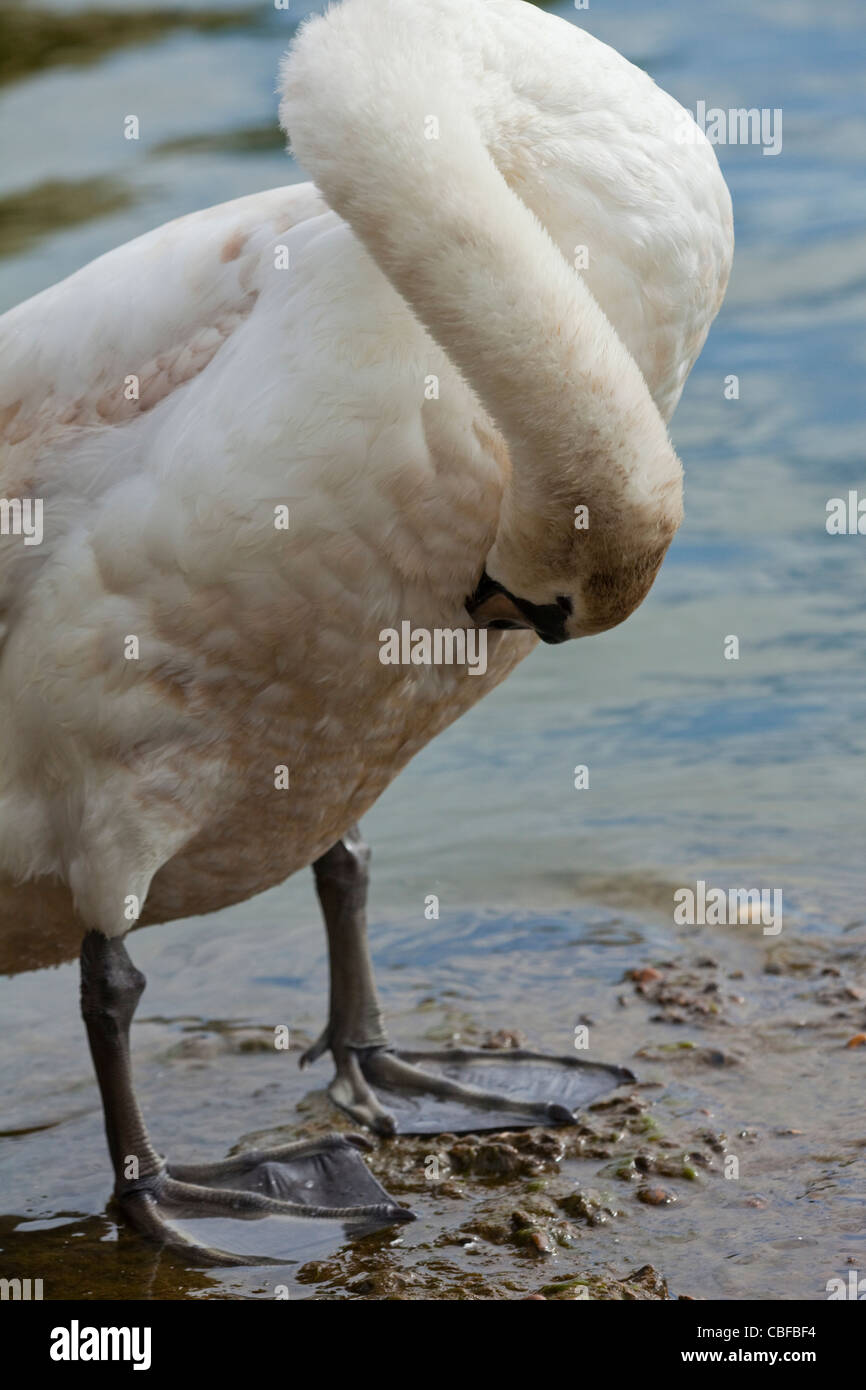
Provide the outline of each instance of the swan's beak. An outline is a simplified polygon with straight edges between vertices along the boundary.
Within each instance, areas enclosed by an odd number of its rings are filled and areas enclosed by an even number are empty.
[[[535,631],[541,640],[549,644],[557,644],[568,640],[569,634],[566,627],[568,612],[558,604],[535,605],[512,594],[489,576],[485,570],[474,593],[466,601],[466,609],[478,627],[497,629],[529,629]]]

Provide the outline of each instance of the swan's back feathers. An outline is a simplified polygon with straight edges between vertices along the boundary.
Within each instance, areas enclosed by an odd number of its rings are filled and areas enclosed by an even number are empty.
[[[314,189],[307,184],[268,191],[180,218],[115,249],[0,317],[0,499],[38,499],[49,517],[56,497],[62,509],[62,526],[45,526],[43,543],[25,548],[18,534],[0,535],[0,645],[14,615],[17,587],[27,589],[37,571],[74,527],[76,509],[84,514],[96,496],[123,479],[124,471],[141,465],[135,442],[157,412],[202,374],[251,313],[264,286],[273,286],[271,246],[298,224],[327,210]]]
[[[250,196],[177,219],[105,254],[0,318],[0,438],[7,450],[26,443],[29,452],[64,431],[133,421],[203,369],[240,321],[250,312],[260,288],[255,279],[261,250],[298,221],[322,211],[322,202],[306,184]],[[125,390],[127,375],[138,377],[137,397]]]

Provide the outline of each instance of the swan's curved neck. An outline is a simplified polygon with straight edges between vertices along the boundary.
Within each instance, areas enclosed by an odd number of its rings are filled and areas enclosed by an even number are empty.
[[[359,29],[351,14],[370,19],[370,6],[350,2],[304,29],[284,68],[285,93],[281,114],[296,154],[309,169],[331,206],[349,222],[376,262],[471,385],[506,440],[512,464],[495,543],[486,565],[492,578],[533,603],[548,603],[558,594],[578,594],[575,632],[609,626],[636,573],[642,599],[681,517],[681,469],[644,378],[583,281],[510,186],[490,155],[455,53],[426,43],[386,0],[388,26]],[[588,528],[575,529],[575,509],[588,508]],[[409,2],[403,15],[421,10]]]

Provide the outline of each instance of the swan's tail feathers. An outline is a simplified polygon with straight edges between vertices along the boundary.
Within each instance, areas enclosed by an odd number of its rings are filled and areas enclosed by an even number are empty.
[[[491,21],[500,8],[479,0],[348,0],[304,26],[284,63],[281,118],[297,157],[469,383],[505,437],[514,464],[510,503],[503,511],[497,543],[501,581],[510,589],[522,581],[517,556],[534,547],[526,534],[527,518],[536,517],[542,534],[556,521],[540,502],[553,491],[557,517],[575,487],[600,520],[611,508],[613,480],[626,478],[640,510],[669,509],[669,539],[679,521],[680,467],[641,373],[578,273],[569,265],[539,221],[508,183],[508,131],[521,121],[521,103],[507,76],[520,62],[520,52],[502,51],[507,40]],[[524,536],[503,536],[509,510]]]

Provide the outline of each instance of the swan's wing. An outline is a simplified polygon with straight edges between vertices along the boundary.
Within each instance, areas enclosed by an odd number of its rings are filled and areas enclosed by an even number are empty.
[[[116,467],[120,468],[127,428],[202,373],[248,317],[260,291],[256,279],[262,260],[301,224],[328,211],[313,185],[303,184],[270,190],[198,212],[162,226],[110,252],[0,317],[0,642],[10,620],[20,576],[25,587],[39,557],[36,504],[59,488],[70,496],[93,489],[98,481],[83,468],[75,479],[69,475],[71,454],[98,434],[103,457],[106,432],[116,438]]]
[[[15,458],[31,456],[49,440],[58,441],[67,430],[123,423],[158,403],[167,394],[202,371],[251,308],[257,293],[251,277],[266,242],[279,243],[280,235],[327,208],[311,184],[269,190],[180,218],[117,248],[0,317],[0,441],[3,447],[0,487],[8,487]],[[132,375],[138,377],[138,400],[125,381]]]

